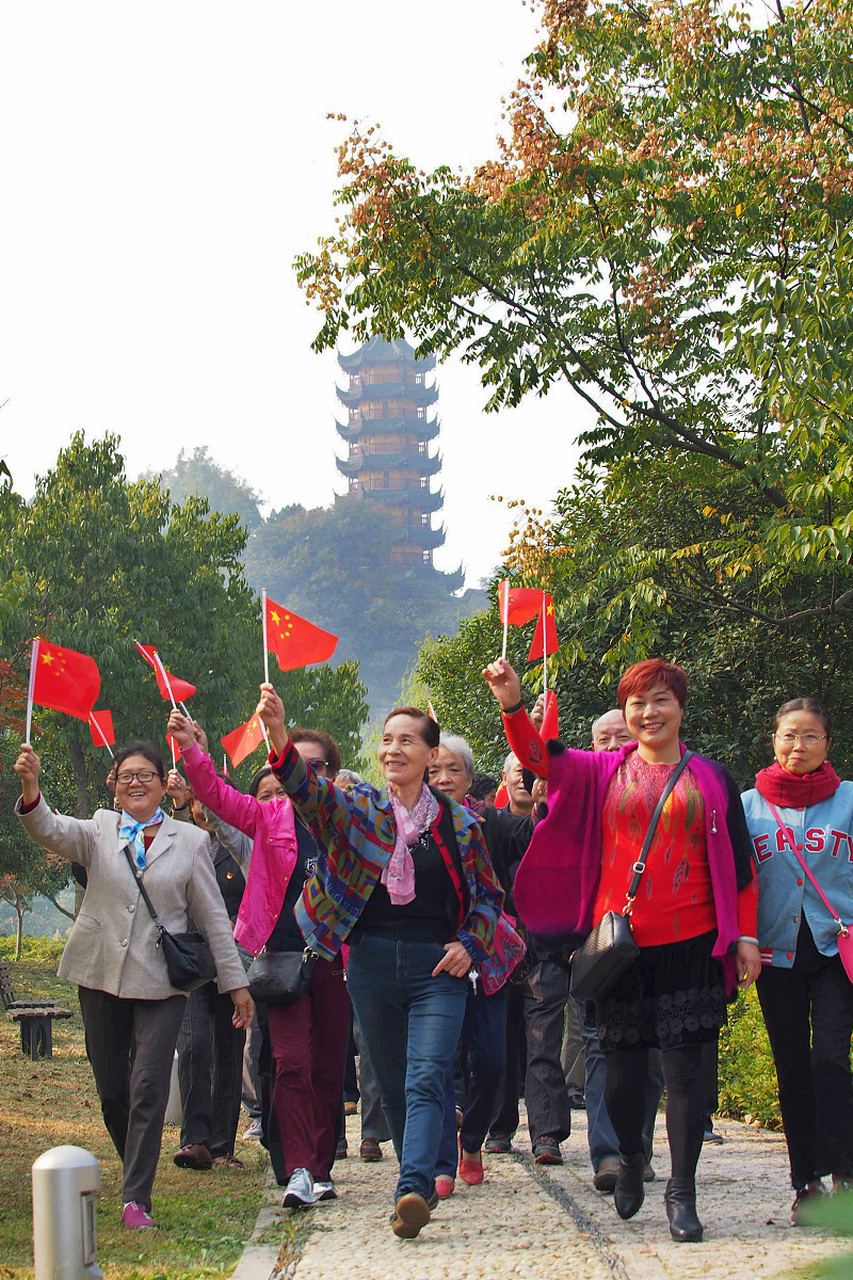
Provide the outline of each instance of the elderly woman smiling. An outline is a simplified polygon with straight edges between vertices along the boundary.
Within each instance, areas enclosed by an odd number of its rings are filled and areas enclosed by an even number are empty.
[[[391,1227],[400,1238],[413,1238],[429,1222],[434,1202],[434,1173],[442,1125],[446,1079],[464,1016],[470,966],[488,969],[493,958],[493,939],[503,900],[477,822],[466,809],[424,783],[438,747],[438,726],[417,707],[397,707],[385,720],[377,757],[386,783],[380,790],[364,782],[345,792],[307,766],[288,739],[282,704],[271,685],[264,684],[258,710],[270,732],[273,771],[320,841],[321,854],[315,876],[308,882],[295,911],[307,944],[324,956],[334,956],[344,941],[349,942],[348,987],[378,1085],[400,1168]],[[492,977],[499,983],[506,961],[491,963]]]
[[[797,698],[782,705],[776,714],[772,739],[775,762],[756,775],[756,787],[742,796],[754,851],[759,885],[758,930],[763,966],[756,985],[776,1064],[780,1102],[795,1196],[791,1220],[801,1223],[805,1206],[824,1193],[820,1176],[831,1173],[834,1187],[847,1187],[853,1174],[853,1091],[850,1068],[850,1043],[853,1032],[853,988],[838,954],[838,925],[799,859],[804,859],[829,903],[847,925],[853,917],[853,879],[850,874],[853,845],[853,782],[841,781],[828,760],[831,738],[830,718],[821,705],[812,698]]]
[[[166,930],[184,934],[190,915],[207,940],[215,960],[219,990],[231,994],[234,1026],[243,1029],[252,1022],[253,1005],[209,852],[209,837],[197,827],[166,817],[159,806],[167,787],[162,759],[153,743],[133,742],[115,751],[115,800],[121,812],[99,809],[88,821],[55,814],[39,789],[40,760],[30,745],[22,745],[14,767],[23,787],[17,811],[29,836],[39,845],[86,868],[88,875],[85,897],[60,961],[59,975],[78,984],[88,1057],[92,1067],[105,1125],[124,1165],[122,1223],[130,1229],[152,1228],[151,1193],[158,1161],[175,1047],[188,995],[171,987],[155,923],[147,910],[134,875],[143,883]],[[137,871],[128,864],[127,850]]]

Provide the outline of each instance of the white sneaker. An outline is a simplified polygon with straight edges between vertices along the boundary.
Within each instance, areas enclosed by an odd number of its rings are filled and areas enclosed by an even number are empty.
[[[331,1179],[327,1181],[319,1181],[315,1180],[313,1185],[315,1196],[316,1201],[328,1201],[338,1199],[334,1183]]]
[[[316,1203],[317,1197],[315,1193],[313,1176],[307,1168],[299,1168],[294,1171],[288,1182],[283,1201],[283,1207],[292,1208],[310,1207]]]

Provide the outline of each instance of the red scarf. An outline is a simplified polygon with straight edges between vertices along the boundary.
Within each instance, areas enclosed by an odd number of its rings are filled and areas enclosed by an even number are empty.
[[[756,788],[763,797],[778,806],[789,808],[807,808],[832,796],[840,785],[841,780],[829,762],[825,760],[819,768],[803,776],[795,775],[783,769],[778,761],[756,774]]]

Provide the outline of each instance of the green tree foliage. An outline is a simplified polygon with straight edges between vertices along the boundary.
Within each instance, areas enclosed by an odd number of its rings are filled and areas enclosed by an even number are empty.
[[[442,167],[428,174],[358,125],[339,149],[343,215],[339,232],[297,262],[301,281],[326,314],[316,347],[332,346],[342,332],[416,335],[420,353],[457,354],[480,367],[493,410],[548,391],[555,380],[565,381],[596,410],[597,424],[581,438],[588,462],[598,465],[616,503],[642,500],[649,464],[660,461],[694,490],[713,490],[702,537],[706,567],[694,588],[704,607],[724,612],[746,582],[761,588],[760,619],[783,636],[805,616],[837,619],[853,601],[849,570],[853,534],[851,400],[853,357],[849,307],[853,270],[851,138],[853,134],[853,7],[850,0],[810,0],[758,10],[711,0],[541,0],[542,38],[507,106],[509,132],[497,155],[466,176]],[[686,547],[673,536],[660,554],[680,557]]]
[[[10,493],[0,505],[4,537],[0,551],[0,577],[17,575],[18,601],[9,618],[0,619],[0,646],[20,678],[26,679],[30,636],[43,633],[54,642],[92,655],[103,675],[99,706],[112,709],[118,741],[149,736],[163,743],[168,706],[157,691],[154,674],[134,649],[134,639],[157,646],[168,668],[198,686],[189,708],[208,733],[214,752],[218,738],[248,719],[256,703],[263,672],[260,607],[245,578],[242,561],[247,535],[237,516],[210,512],[207,501],[193,496],[175,507],[155,480],[128,482],[115,437],[87,445],[81,433],[60,456],[54,469],[39,479],[31,504]],[[96,749],[83,722],[46,710],[37,715],[51,762],[51,802],[83,816],[109,799],[103,784],[109,761],[103,748]],[[342,738],[346,751],[355,752],[364,715],[364,691],[353,663],[333,671],[296,671],[279,680],[292,720],[310,723],[315,714],[328,718],[320,726]],[[239,776],[251,774],[254,762],[246,761]]]
[[[249,534],[262,523],[263,518],[259,508],[260,496],[242,480],[216,462],[210,455],[207,445],[195,448],[189,457],[182,449],[173,468],[158,474],[150,471],[145,474],[148,480],[159,478],[161,488],[168,492],[173,505],[183,505],[188,497],[195,496],[207,500],[210,510],[226,515],[236,514]]]
[[[401,681],[425,635],[455,629],[458,618],[478,607],[484,598],[480,592],[468,592],[460,599],[450,593],[445,576],[428,567],[413,569],[392,563],[391,550],[396,530],[391,514],[377,503],[360,496],[338,498],[332,507],[307,510],[293,506],[275,514],[254,534],[246,553],[246,576],[258,591],[264,586],[272,598],[340,637],[335,658],[359,658],[360,672],[370,692],[371,704],[377,712],[390,708],[397,699]]]

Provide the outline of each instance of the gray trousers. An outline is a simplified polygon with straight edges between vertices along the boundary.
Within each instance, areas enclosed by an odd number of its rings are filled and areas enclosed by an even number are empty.
[[[390,1140],[390,1134],[382,1106],[378,1088],[364,1042],[358,1020],[353,1011],[353,1032],[359,1059],[358,1068],[358,1083],[361,1100],[361,1138],[371,1138],[382,1142]]]
[[[187,1000],[179,994],[162,1000],[123,999],[103,991],[79,987],[79,997],[85,1032],[86,1052],[93,1071],[105,1125],[124,1165],[123,1203],[135,1202],[150,1210],[151,1193],[160,1152],[176,1042]]]
[[[585,1091],[585,1055],[584,1040],[579,1026],[578,1017],[577,1002],[571,998],[567,1001],[564,1032],[561,1053],[561,1064],[569,1094],[583,1096]]]
[[[228,993],[220,994],[215,982],[208,982],[190,993],[178,1037],[178,1076],[182,1107],[181,1146],[199,1143],[206,1144],[214,1157],[233,1155],[242,1089],[242,1065],[245,1031],[234,1027],[232,1021],[233,1003]]]
[[[527,1060],[525,1082],[525,1097],[531,1142],[546,1134],[560,1142],[567,1138],[571,1131],[571,1114],[565,1078],[561,1062],[561,1049],[570,976],[566,969],[547,959],[537,964],[529,973],[523,985],[523,1005],[527,1044]]]

